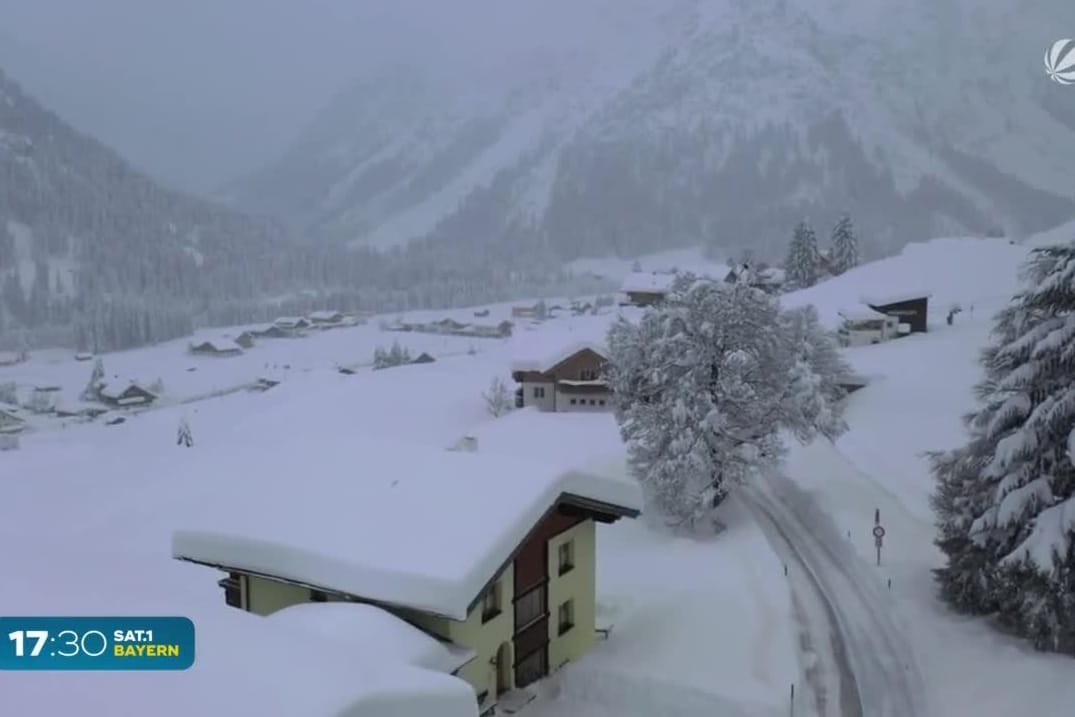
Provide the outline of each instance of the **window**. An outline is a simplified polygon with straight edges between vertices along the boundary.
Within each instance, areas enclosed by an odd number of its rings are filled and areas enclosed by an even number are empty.
[[[534,398],[545,398],[545,387],[533,387],[532,392]]]
[[[589,405],[594,406],[592,405],[596,405],[596,403],[595,399],[590,399],[589,401]]]
[[[311,590],[310,593],[310,598],[309,598],[311,602],[327,602],[327,594],[319,590]]]
[[[487,622],[498,616],[501,612],[500,603],[500,587],[499,583],[494,583],[486,592],[483,597],[482,608],[482,623]]]
[[[562,543],[558,549],[558,574],[562,576],[572,570],[574,566],[574,544],[573,540],[569,540]]]
[[[225,590],[225,601],[227,605],[242,609],[242,602],[240,576],[238,573],[229,573],[229,577],[219,580],[218,585]]]
[[[593,369],[584,369],[580,371],[580,380],[587,381],[594,381],[598,379],[598,372]]]
[[[515,614],[514,625],[516,631],[544,616],[546,612],[545,588],[543,584],[516,599],[514,610]]]
[[[599,405],[603,406],[606,405],[606,400],[602,399],[599,400]]]
[[[558,611],[558,635],[562,635],[569,631],[574,625],[574,617],[573,600],[568,600],[560,605]]]
[[[573,398],[571,399],[570,400],[570,405],[575,405],[577,404],[577,400]]]

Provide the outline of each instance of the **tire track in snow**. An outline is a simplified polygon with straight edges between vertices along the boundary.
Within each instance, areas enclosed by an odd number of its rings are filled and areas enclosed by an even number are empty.
[[[807,688],[817,717],[865,717],[853,670],[838,622],[836,612],[809,563],[800,553],[794,541],[781,526],[780,520],[769,510],[766,499],[749,488],[743,488],[741,495],[776,552],[788,563],[794,564],[806,581],[793,581],[792,592],[793,605],[800,631],[800,661],[804,684]],[[820,652],[826,642],[830,647],[829,651]]]

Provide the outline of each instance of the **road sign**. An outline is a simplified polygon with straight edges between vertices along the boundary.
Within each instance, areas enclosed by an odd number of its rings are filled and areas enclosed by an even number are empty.
[[[886,533],[884,527],[878,525],[873,528],[873,534],[876,539],[880,541],[884,538]]]

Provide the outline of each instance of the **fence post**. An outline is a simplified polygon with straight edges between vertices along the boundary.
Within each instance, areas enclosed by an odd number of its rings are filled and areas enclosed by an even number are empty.
[[[795,691],[795,687],[794,683],[791,683],[790,688],[790,699],[789,716],[794,717],[794,707]]]

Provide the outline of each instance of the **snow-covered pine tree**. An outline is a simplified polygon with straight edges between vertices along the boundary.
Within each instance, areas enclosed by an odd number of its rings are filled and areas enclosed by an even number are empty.
[[[90,378],[86,386],[80,395],[80,399],[84,401],[93,401],[98,399],[99,395],[100,383],[105,377],[105,373],[102,359],[99,356],[94,363]]]
[[[831,251],[832,269],[835,274],[839,275],[859,265],[859,256],[858,243],[850,216],[844,213],[834,227],[831,238]]]
[[[794,342],[774,298],[745,284],[699,281],[690,276],[680,276],[665,302],[648,310],[636,325],[622,318],[611,327],[608,338],[610,356],[609,377],[618,419],[632,468],[643,486],[648,514],[676,527],[700,526],[733,486],[779,459],[783,453],[778,431],[788,427],[804,439],[814,433],[813,420],[824,417],[827,431],[837,428],[820,407],[827,403],[820,393],[825,382],[813,374],[803,341]]]
[[[851,367],[844,359],[834,338],[821,324],[816,309],[810,305],[803,307],[786,310],[781,317],[783,325],[795,365],[790,377],[791,393],[797,399],[786,404],[790,412],[784,420],[787,426],[803,440],[808,440],[818,433],[832,439],[848,429],[843,419],[842,399],[847,395],[840,382],[852,373]]]
[[[186,419],[181,418],[178,426],[177,437],[177,445],[189,448],[193,446],[193,439],[190,427]]]
[[[806,288],[817,283],[819,271],[818,262],[819,253],[816,236],[813,230],[806,221],[802,221],[795,228],[785,265],[787,280],[792,288]]]
[[[960,611],[993,615],[1008,629],[1031,639],[1037,648],[1075,653],[1075,468],[1068,454],[1075,421],[1075,264],[1075,244],[1035,249],[1023,272],[1027,288],[995,319],[994,344],[982,354],[985,378],[977,388],[980,407],[967,418],[970,437],[966,445],[949,452],[933,454],[933,469],[939,485],[934,498],[940,533],[937,542],[947,557],[946,565],[937,572],[942,597]]]
[[[389,366],[388,352],[382,347],[379,346],[375,348],[373,359],[373,369],[382,369]]]

